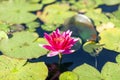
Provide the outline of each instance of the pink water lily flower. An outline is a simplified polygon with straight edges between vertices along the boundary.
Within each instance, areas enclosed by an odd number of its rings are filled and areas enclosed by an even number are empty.
[[[49,44],[47,45],[43,45],[43,47],[51,51],[49,52],[51,53],[48,53],[47,57],[50,57],[55,56],[59,54],[69,54],[74,52],[76,50],[71,50],[71,47],[79,40],[75,38],[73,38],[71,37],[72,31],[68,30],[66,32],[60,33],[59,29],[57,29],[57,30],[52,32],[50,35],[46,33],[44,35],[45,39],[47,40]]]

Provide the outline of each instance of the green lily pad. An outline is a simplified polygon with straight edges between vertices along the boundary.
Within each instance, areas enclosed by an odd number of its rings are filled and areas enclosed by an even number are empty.
[[[25,0],[9,0],[11,1],[7,1],[5,2],[0,4],[0,20],[8,23],[16,24],[27,23],[32,21],[36,19],[37,17],[33,14],[29,12],[32,11],[33,11],[41,9],[42,6],[40,4],[36,3],[30,3]]]
[[[101,73],[102,77],[102,80],[119,80],[120,78],[120,65],[115,63],[109,62],[107,62],[102,69]]]
[[[101,52],[99,51],[103,51],[102,50],[103,45],[95,42],[93,41],[89,41],[85,43],[84,42],[83,49],[84,51],[88,52],[91,56],[95,56],[99,54]]]
[[[113,29],[108,29],[103,31],[99,34],[100,38],[101,38],[99,42],[100,44],[104,44],[103,48],[104,46],[104,48],[118,52],[120,52],[120,35],[119,37],[120,33],[120,28],[111,28]]]
[[[93,67],[87,64],[83,64],[83,65],[77,67],[72,71],[77,74],[78,74],[79,78],[79,80],[101,80],[101,76],[99,71],[98,71]]]
[[[81,12],[87,12],[94,9],[95,8],[100,5],[103,4],[102,0],[86,0],[88,1],[84,0],[80,0],[76,1],[76,0],[73,2],[71,3],[73,3],[71,7],[71,8]],[[74,0],[72,0],[70,0],[72,1]],[[67,1],[66,0],[66,2],[67,2]]]
[[[69,11],[70,8],[69,5],[65,4],[51,4],[53,5],[46,6],[42,14],[40,16],[39,14],[39,18],[45,23],[45,26],[47,23],[48,26],[51,25],[49,26],[53,25],[55,25],[51,27],[55,27],[56,30],[56,27],[59,27],[59,25],[63,24],[66,19],[76,14],[76,12]],[[48,29],[52,31],[54,29],[52,28],[47,27],[50,28]]]
[[[7,34],[3,31],[0,31],[0,41],[3,39],[8,39],[8,38]]]
[[[39,47],[39,43],[37,42],[36,41],[38,37],[39,36],[35,33],[28,32],[22,31],[24,32],[17,32],[13,34],[13,37],[7,40],[2,40],[0,44],[0,49],[2,52],[2,53],[11,57],[20,58],[25,58],[23,59],[30,58],[37,58],[41,56],[46,54],[47,52],[47,50],[41,47]],[[40,43],[42,44],[41,41]]]
[[[43,24],[45,25],[41,25],[41,28],[44,30],[48,31],[52,31],[56,30],[56,29],[59,25],[60,24],[56,25],[48,24]]]
[[[48,4],[53,2],[57,0],[42,0],[42,4]]]
[[[119,53],[116,57],[116,62],[119,63],[120,63],[120,55]]]
[[[119,13],[120,15],[120,10],[116,10],[118,11],[113,12],[113,14],[116,18],[120,20],[120,18]]]
[[[40,23],[36,22],[29,22],[31,23],[27,23],[26,26],[27,26],[29,31],[35,31],[36,29],[36,28],[40,27]]]
[[[59,80],[79,80],[77,74],[74,74],[76,73],[69,71],[65,71],[67,72],[62,73],[59,78]]]
[[[90,11],[85,14],[86,15],[94,21],[95,26],[99,26],[103,23],[108,23],[109,22],[109,18],[104,14],[100,11],[102,10],[93,10],[95,11]],[[99,18],[98,19],[98,17],[99,17]]]
[[[120,4],[120,0],[101,0],[107,5],[113,5]]]
[[[1,64],[0,69],[0,79],[3,80],[45,80],[48,74],[48,70],[45,64],[44,63],[44,62],[33,63],[27,62],[26,61],[26,60],[15,59],[13,58],[7,57],[3,55],[1,56],[0,57],[0,66]]]

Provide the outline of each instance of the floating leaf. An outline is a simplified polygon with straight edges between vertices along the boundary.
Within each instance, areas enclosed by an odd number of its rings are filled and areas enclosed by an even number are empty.
[[[107,62],[102,69],[101,73],[102,77],[102,80],[119,80],[120,78],[120,65],[115,63],[109,62]]]
[[[7,34],[3,31],[0,31],[0,41],[3,39],[8,39],[8,38]]]
[[[96,27],[98,32],[102,32],[104,30],[114,28],[116,26],[111,22],[107,22],[109,23],[104,24],[106,23],[101,24],[100,26]]]
[[[81,14],[77,14],[79,15],[76,15],[67,20],[66,20],[64,25],[66,26],[62,28],[62,30],[66,30],[70,29],[73,33],[73,36],[77,36],[84,40],[84,41],[95,40],[96,40],[97,36],[97,34],[95,28],[94,28],[92,23],[90,19],[86,16]]]
[[[79,80],[101,80],[101,76],[99,72],[100,71],[98,71],[93,67],[87,64],[83,64],[83,65],[77,67],[72,71],[77,74],[78,74],[79,78]]]
[[[37,3],[41,1],[42,0],[26,0],[33,3]]]
[[[99,54],[100,52],[101,50],[102,52],[102,47],[103,45],[95,42],[93,41],[89,41],[85,43],[84,42],[83,49],[84,51],[88,52],[91,56],[95,56]]]
[[[118,11],[113,12],[113,14],[116,18],[120,20],[120,18],[119,13],[120,15],[120,10],[116,10]]]
[[[53,2],[57,0],[42,0],[42,4],[48,4]]]
[[[33,11],[41,9],[41,5],[36,3],[33,4],[28,2],[25,0],[11,0],[0,4],[0,20],[5,22],[14,24],[17,23],[15,24],[27,23],[32,21],[36,19],[37,17],[33,14],[28,11]]]
[[[75,2],[74,2],[71,7],[73,9],[77,10],[81,12],[88,12],[89,10],[93,10],[95,8],[99,5],[103,4],[102,0],[79,0]],[[74,0],[72,0],[72,1],[73,1]]]
[[[48,23],[51,27],[56,27],[54,28],[59,27],[59,25],[63,24],[66,19],[76,14],[74,13],[76,12],[69,11],[70,7],[69,9],[69,5],[65,4],[54,4],[50,5],[46,7],[45,8],[42,14],[38,16],[40,17],[39,18],[45,23],[45,26],[47,24],[48,26]],[[53,28],[51,28],[47,27],[49,28],[49,32],[51,30],[52,32]],[[55,25],[53,26],[50,25]]]
[[[101,0],[107,5],[113,5],[120,4],[120,0]]]
[[[75,72],[65,71],[67,72],[62,73],[59,78],[59,80],[79,80],[77,74],[73,73]]]
[[[56,30],[57,26],[58,25],[47,24],[43,24],[45,25],[41,25],[41,28],[44,30],[48,31],[52,31]]]
[[[0,66],[1,64],[0,69],[0,79],[3,80],[45,80],[48,74],[48,70],[45,64],[43,63],[45,62],[31,63],[25,61],[27,60],[22,60],[18,59],[10,58],[3,55],[1,56],[0,57]]]
[[[119,63],[120,63],[120,55],[119,53],[116,57],[116,62]]]
[[[99,34],[100,38],[101,38],[99,42],[101,43],[99,44],[104,44],[104,46],[103,47],[107,49],[112,50],[119,52],[120,52],[120,35],[119,37],[120,33],[120,28],[111,28],[113,29],[108,29],[103,31]]]
[[[93,10],[95,11],[90,11],[85,14],[86,15],[94,21],[95,26],[99,26],[103,23],[108,23],[109,21],[108,17],[104,14],[98,11],[97,11]]]
[[[13,34],[13,37],[7,40],[2,40],[0,44],[0,50],[1,50],[3,54],[13,57],[18,58],[26,58],[24,59],[29,58],[38,58],[38,57],[46,54],[47,52],[47,50],[41,47],[39,47],[39,43],[35,41],[37,40],[36,39],[38,38],[38,35],[35,33],[31,33],[26,31],[26,32],[24,31],[22,32],[17,32]],[[41,41],[40,43],[42,44]]]
[[[38,28],[40,25],[40,23],[36,22],[29,22],[31,23],[27,23],[26,26],[27,26],[29,31],[35,31],[37,27]]]

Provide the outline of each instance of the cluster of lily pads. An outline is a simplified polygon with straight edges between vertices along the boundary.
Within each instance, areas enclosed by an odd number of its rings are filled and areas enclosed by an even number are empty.
[[[45,49],[39,46],[39,44],[47,44],[47,42],[44,38],[43,35],[39,35],[38,33],[44,33],[41,31],[38,32],[40,29],[46,32],[50,33],[58,28],[59,28],[61,32],[63,32],[67,30],[71,30],[73,32],[72,37],[76,37],[79,38],[79,42],[75,44],[74,49],[77,50],[81,48],[92,56],[95,57],[99,55],[103,48],[114,51],[118,53],[118,55],[116,58],[116,63],[110,62],[105,63],[100,73],[97,69],[90,65],[86,64],[86,63],[77,67],[71,71],[66,71],[60,74],[59,79],[60,80],[119,80],[120,76],[120,37],[120,0],[0,0],[0,54],[1,52],[0,59],[0,80],[46,80],[49,75],[49,71],[47,65],[43,62],[29,62],[28,60],[35,58],[41,58],[41,56],[46,55],[48,54],[48,50]],[[111,6],[116,6],[119,8],[115,11],[109,12],[104,12],[100,6],[102,5]]]

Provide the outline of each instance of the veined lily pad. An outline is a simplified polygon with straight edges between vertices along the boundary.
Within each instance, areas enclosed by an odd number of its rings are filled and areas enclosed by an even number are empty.
[[[36,29],[36,28],[40,27],[40,23],[36,22],[29,22],[31,23],[27,23],[26,26],[27,26],[29,31],[35,31]]]
[[[99,72],[100,71],[98,71],[93,67],[87,64],[82,64],[84,65],[79,66],[72,71],[75,72],[77,75],[78,73],[79,79],[80,80],[101,80],[101,76]]]
[[[120,35],[119,37],[120,33],[120,28],[111,28],[113,29],[108,29],[103,31],[99,34],[100,38],[101,38],[99,42],[101,43],[99,44],[104,44],[104,46],[103,47],[107,49],[113,50],[117,52],[120,52]]]
[[[59,78],[59,80],[79,80],[78,77],[78,75],[73,72],[67,71],[63,73],[62,73]]]
[[[8,23],[18,24],[30,22],[36,19],[37,17],[33,14],[28,11],[33,11],[41,9],[41,5],[40,4],[27,2],[26,0],[10,0],[3,3],[0,3],[0,20]]]
[[[95,11],[90,11],[85,14],[92,19],[94,21],[95,25],[95,26],[99,26],[103,23],[108,23],[109,22],[109,18],[107,16],[100,11],[102,10],[93,10]]]
[[[48,27],[50,25],[51,26],[52,24],[54,28],[54,25],[56,30],[56,26],[59,27],[59,25],[63,24],[65,19],[66,19],[76,14],[76,13],[68,10],[70,9],[69,5],[65,4],[53,4],[51,5],[50,5],[46,7],[45,8],[42,14],[38,16],[40,17],[39,18],[45,23],[45,26],[47,23]],[[47,27],[49,28],[49,32],[51,30],[52,32],[53,28],[51,28]],[[48,30],[47,28],[46,30]]]
[[[96,7],[101,4],[103,4],[102,0],[86,0],[88,1],[84,0],[77,0],[79,1],[74,1],[74,2],[71,8],[77,10],[81,12],[86,12],[90,10],[92,10]],[[70,0],[72,1],[74,0]],[[66,2],[67,2],[67,1],[66,0]]]
[[[102,69],[101,73],[102,77],[103,80],[119,80],[120,78],[120,65],[115,63],[109,62],[107,62]]]
[[[45,64],[43,63],[45,62],[31,63],[27,62],[26,64],[26,60],[15,59],[13,58],[7,57],[3,55],[1,56],[0,57],[0,66],[1,64],[0,69],[0,79],[3,80],[45,80],[48,74],[48,70]]]
[[[47,52],[47,50],[41,47],[39,47],[39,43],[37,42],[36,41],[38,37],[39,36],[35,33],[26,32],[22,31],[24,32],[17,32],[13,34],[13,37],[7,40],[2,40],[0,44],[0,49],[2,52],[2,53],[11,57],[20,58],[38,58],[38,57],[46,54]],[[43,41],[42,43],[44,44]]]

